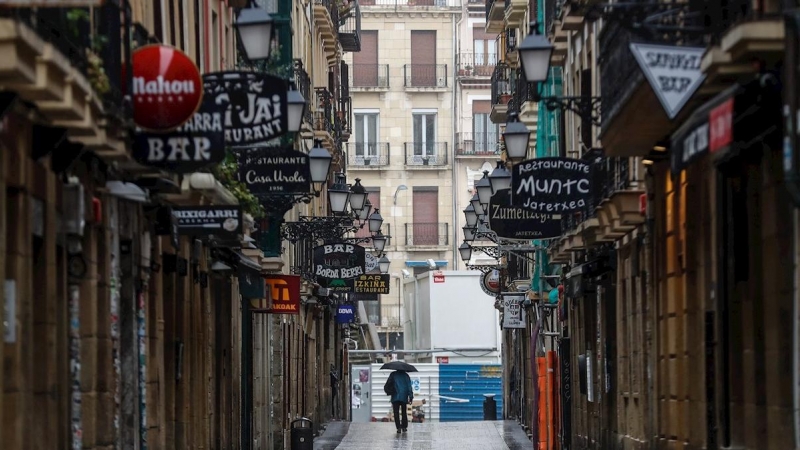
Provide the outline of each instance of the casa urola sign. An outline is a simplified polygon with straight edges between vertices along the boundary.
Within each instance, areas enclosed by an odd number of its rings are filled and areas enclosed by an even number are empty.
[[[143,129],[151,131],[166,131],[174,129],[189,120],[200,106],[203,96],[203,82],[198,68],[187,55],[175,48],[163,45],[147,45],[137,49],[132,53],[133,103],[133,116],[135,124]]]

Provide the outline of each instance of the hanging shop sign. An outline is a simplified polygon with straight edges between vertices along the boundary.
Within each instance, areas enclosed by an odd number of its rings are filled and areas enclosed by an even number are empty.
[[[512,205],[548,214],[557,214],[579,210],[585,208],[591,194],[591,167],[588,161],[576,159],[552,157],[523,161],[512,168]]]
[[[320,285],[328,289],[333,293],[379,294],[389,294],[390,290],[390,274],[365,274],[351,279],[343,279],[339,278],[333,279],[323,279],[319,280]]]
[[[135,134],[133,146],[133,156],[136,161],[144,165],[182,174],[195,172],[203,168],[223,161],[225,157],[225,142],[223,122],[223,109],[207,99],[205,99],[193,117],[175,130],[165,133],[139,132]]]
[[[295,150],[290,147],[259,147],[237,152],[238,163],[238,178],[240,182],[244,183],[253,194],[264,194],[279,193],[284,194],[307,193],[310,189],[310,168],[307,154]]]
[[[270,274],[264,276],[264,280],[267,302],[270,306],[269,310],[256,308],[256,312],[268,312],[274,314],[299,314],[300,304],[300,276],[296,275],[280,275]],[[251,302],[255,308],[256,305]]]
[[[178,219],[178,230],[180,235],[205,236],[210,235],[227,236],[236,236],[242,233],[242,211],[240,206],[192,206],[180,207],[176,206],[172,208],[173,215]]]
[[[512,205],[511,200],[510,189],[505,189],[498,192],[490,198],[488,219],[490,229],[500,237],[508,239],[547,239],[561,236],[561,216],[557,214],[551,214],[535,212],[530,209]]]
[[[351,279],[359,276],[365,274],[365,248],[355,244],[343,243],[332,243],[315,247],[313,259],[315,276],[322,279]]]
[[[630,43],[630,49],[670,119],[674,119],[679,112],[701,84],[705,78],[700,66],[702,57],[706,49],[702,47],[688,47],[659,45],[636,43]]]
[[[138,48],[132,53],[133,87],[133,117],[135,124],[143,129],[151,131],[167,131],[172,130],[190,120],[200,106],[203,96],[203,82],[198,68],[188,56],[174,47],[162,45],[147,45]]]
[[[230,146],[245,146],[262,144],[266,141],[283,136],[287,131],[288,122],[286,98],[289,87],[287,80],[263,73],[230,71],[210,73],[203,76],[205,95],[212,97],[215,103],[225,107],[225,118],[224,122],[226,143]]]
[[[336,318],[336,324],[346,324],[355,322],[355,309],[354,305],[345,304],[347,305],[339,305],[337,309]]]
[[[526,312],[522,305],[524,295],[503,295],[503,329],[522,329],[526,328]]]
[[[481,278],[480,286],[485,293],[493,297],[497,296],[501,291],[500,274],[499,270],[495,269],[483,274]]]

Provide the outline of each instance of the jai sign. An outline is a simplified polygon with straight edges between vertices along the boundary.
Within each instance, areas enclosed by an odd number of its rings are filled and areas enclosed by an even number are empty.
[[[134,123],[145,130],[162,131],[171,130],[181,125],[192,117],[200,105],[203,95],[203,84],[199,70],[189,57],[176,48],[163,45],[148,45],[136,49],[132,54]]]
[[[591,165],[586,161],[576,159],[551,157],[523,161],[513,166],[511,191],[513,205],[548,214],[558,214],[584,209],[591,193]]]
[[[286,134],[288,123],[288,106],[286,102],[287,93],[289,88],[287,80],[266,74],[254,72],[217,72],[203,75],[205,95],[213,97],[215,103],[225,107],[225,127],[226,143],[230,146],[238,147],[259,144]]]

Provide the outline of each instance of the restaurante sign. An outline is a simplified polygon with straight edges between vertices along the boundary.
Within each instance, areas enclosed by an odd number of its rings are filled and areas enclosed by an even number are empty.
[[[240,181],[244,183],[253,194],[282,193],[307,193],[310,189],[310,168],[307,154],[288,147],[260,147],[238,152],[239,168],[238,177]]]
[[[591,193],[591,165],[586,161],[576,159],[551,157],[523,161],[513,166],[511,192],[513,205],[544,213],[556,214],[574,211],[585,208]]]

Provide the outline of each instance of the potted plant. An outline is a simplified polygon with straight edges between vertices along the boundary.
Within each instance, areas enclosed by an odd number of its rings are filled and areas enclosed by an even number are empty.
[[[466,75],[469,76],[470,76],[472,72],[473,66],[469,65],[467,65],[466,67],[465,65]]]
[[[508,104],[511,98],[511,94],[507,93],[504,93],[500,95],[500,104]]]

